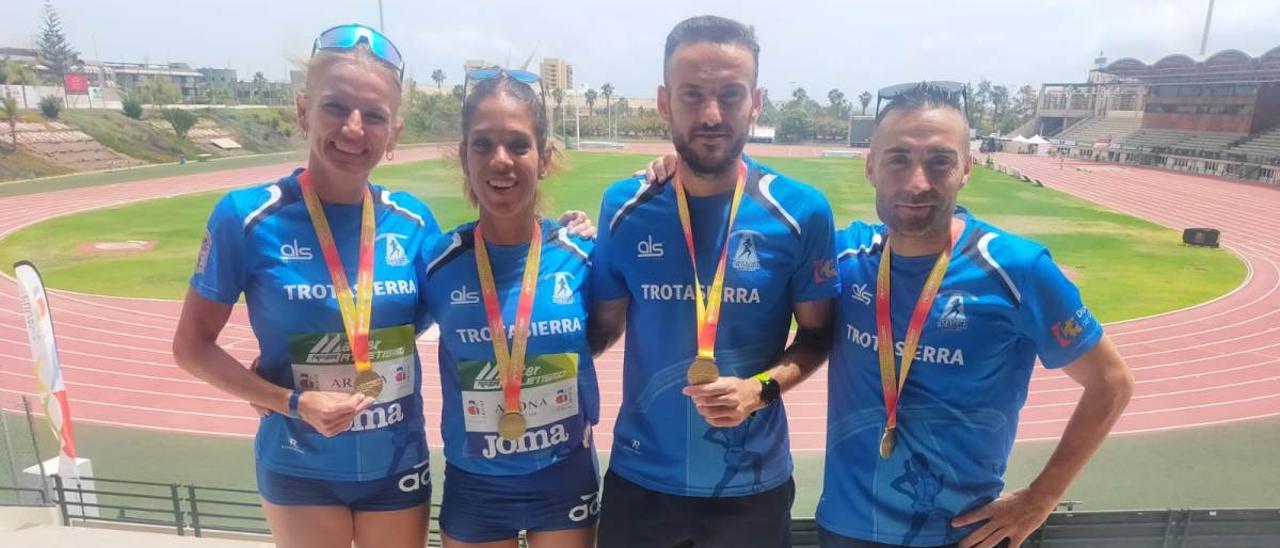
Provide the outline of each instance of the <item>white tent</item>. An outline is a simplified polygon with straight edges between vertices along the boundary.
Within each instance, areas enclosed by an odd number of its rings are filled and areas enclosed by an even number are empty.
[[[1046,156],[1049,152],[1050,148],[1050,142],[1046,140],[1038,134],[1027,140],[1030,150],[1027,152],[1040,156]]]
[[[1031,142],[1025,137],[1020,134],[1009,140],[1009,143],[1004,150],[1022,154],[1028,153]]]

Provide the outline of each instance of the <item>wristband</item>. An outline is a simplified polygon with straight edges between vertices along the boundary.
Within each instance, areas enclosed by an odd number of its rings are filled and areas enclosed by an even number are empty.
[[[300,419],[299,410],[299,403],[302,392],[294,390],[289,397],[287,415],[289,418],[296,419]]]
[[[760,397],[763,404],[767,406],[780,399],[780,386],[777,381],[770,376],[768,372],[764,372],[752,377],[761,383],[762,389]]]

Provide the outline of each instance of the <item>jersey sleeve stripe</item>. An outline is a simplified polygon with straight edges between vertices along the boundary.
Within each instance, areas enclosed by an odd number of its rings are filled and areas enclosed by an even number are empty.
[[[854,258],[863,255],[869,255],[880,252],[883,247],[883,236],[875,233],[870,244],[862,245],[856,248],[846,248],[837,255],[837,261],[841,261],[850,258]]]
[[[775,174],[765,174],[761,177],[760,172],[753,170],[753,174],[758,178],[754,185],[748,182],[750,193],[773,215],[786,225],[794,236],[798,238],[802,235],[799,223],[781,205],[772,194],[771,185],[776,178]]]
[[[409,210],[402,207],[391,198],[391,191],[384,190],[380,193],[380,197],[383,204],[391,208],[393,212],[404,216],[412,220],[420,227],[425,227],[425,222],[421,216],[416,214]]]
[[[439,256],[428,264],[428,277],[433,276],[437,270],[467,251],[474,242],[470,236],[470,231],[466,231],[465,238],[462,230],[452,235],[452,241]]]
[[[652,185],[645,183],[641,183],[635,194],[626,202],[622,205],[610,220],[609,225],[610,235],[615,231],[617,226],[624,217],[660,193],[662,189],[662,185]]]
[[[278,183],[267,186],[268,197],[266,201],[246,217],[243,222],[245,232],[247,233],[253,229],[256,225],[272,213],[284,205],[281,200],[282,196],[282,191]]]
[[[1008,274],[990,252],[990,243],[1000,235],[994,233],[986,232],[976,227],[970,241],[977,240],[976,245],[972,245],[965,254],[969,256],[971,261],[980,266],[986,272],[999,280],[1017,306],[1021,304],[1021,296],[1020,292]]]
[[[551,243],[567,250],[583,259],[589,267],[591,264],[589,255],[568,237],[568,229],[563,227],[556,231]]]

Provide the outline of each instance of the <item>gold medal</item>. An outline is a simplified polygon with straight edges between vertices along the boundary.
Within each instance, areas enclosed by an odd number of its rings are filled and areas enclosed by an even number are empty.
[[[888,459],[894,450],[896,445],[896,427],[890,427],[885,430],[880,441],[879,454],[882,459]]]
[[[694,360],[687,372],[688,385],[698,385],[711,383],[718,379],[719,375],[719,370],[713,358],[699,357]]]
[[[355,378],[355,391],[372,399],[376,399],[381,392],[384,386],[384,382],[380,376],[374,371],[370,369],[357,374]]]
[[[500,419],[498,425],[498,431],[501,438],[505,440],[512,441],[518,440],[525,432],[527,428],[527,422],[524,416],[518,412],[506,412]]]

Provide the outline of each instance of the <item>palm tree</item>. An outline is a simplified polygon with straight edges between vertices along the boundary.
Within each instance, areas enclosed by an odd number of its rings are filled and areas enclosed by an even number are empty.
[[[612,119],[611,98],[614,92],[614,88],[611,83],[605,83],[601,88],[601,94],[606,101],[607,126],[606,133],[609,137],[612,137]]]
[[[594,105],[596,100],[598,96],[598,92],[594,89],[588,89],[585,94],[585,98],[588,108],[589,112],[589,116],[593,113]]]
[[[552,92],[553,99],[555,103],[556,112],[560,114],[561,128],[561,136],[563,140],[565,138],[564,119],[564,114],[562,109],[562,105],[564,97],[564,90],[557,86]]]
[[[869,91],[863,91],[858,97],[861,107],[861,115],[864,116],[866,115],[866,111],[873,97]]]
[[[17,150],[16,129],[16,120],[18,113],[17,102],[11,95],[6,94],[4,98],[0,103],[3,108],[0,110],[4,115],[9,124],[11,132],[11,143],[13,152]]]
[[[827,93],[832,116],[843,117],[845,110],[845,94],[838,89],[834,88]]]
[[[437,84],[438,91],[442,91],[442,85],[446,78],[445,72],[441,69],[435,69],[431,75],[432,80]]]
[[[33,69],[27,64],[16,61],[7,61],[5,64],[5,76],[4,80],[5,84],[21,86],[23,108],[29,108],[25,86],[37,83],[37,76]]]
[[[252,83],[253,87],[253,92],[255,100],[260,99],[263,91],[266,86],[267,81],[262,72],[256,72],[253,77]]]

